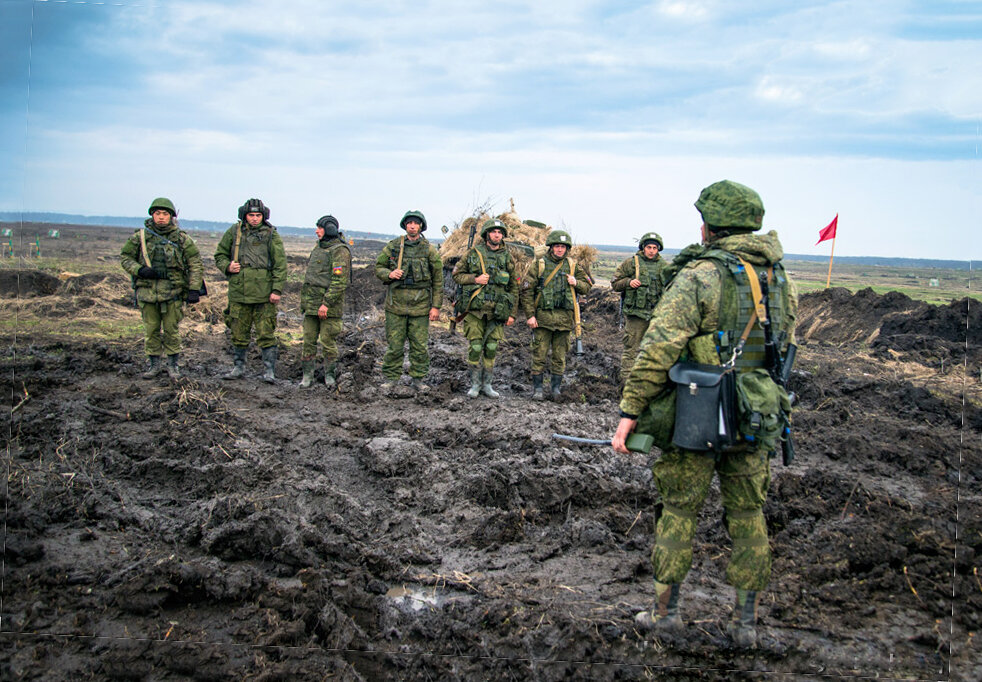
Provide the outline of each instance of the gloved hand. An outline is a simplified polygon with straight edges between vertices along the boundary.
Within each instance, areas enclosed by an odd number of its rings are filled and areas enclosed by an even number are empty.
[[[189,290],[186,299],[187,303],[192,304],[198,303],[200,299],[200,292],[197,290]]]
[[[137,274],[139,278],[146,279],[157,279],[158,275],[155,269],[145,266],[141,266]]]

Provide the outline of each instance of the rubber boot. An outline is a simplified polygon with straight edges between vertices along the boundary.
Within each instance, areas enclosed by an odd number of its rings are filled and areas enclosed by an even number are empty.
[[[543,385],[543,374],[532,374],[533,390],[532,399],[536,401],[540,401],[544,400]]]
[[[757,636],[757,609],[760,593],[755,591],[736,589],[736,600],[730,622],[727,627],[727,631],[736,647],[747,649],[756,647]]]
[[[481,392],[486,396],[493,399],[496,399],[500,397],[499,393],[493,389],[492,384],[493,372],[493,368],[485,368],[482,375],[483,379],[482,381]]]
[[[418,392],[422,392],[424,393],[429,391],[431,387],[426,381],[424,377],[411,377],[411,387]]]
[[[263,348],[261,353],[265,369],[262,379],[268,383],[275,383],[275,366],[277,358],[277,346],[270,346],[272,347]]]
[[[328,388],[336,386],[336,369],[337,365],[336,361],[329,361],[325,359],[325,364],[324,373],[325,371],[324,382]]]
[[[552,400],[557,401],[561,398],[561,387],[563,375],[561,374],[552,374],[550,387]]]
[[[482,370],[480,366],[472,366],[470,369],[471,381],[471,385],[466,394],[468,398],[477,398],[480,393],[482,386],[481,387],[482,379]]]
[[[315,364],[314,360],[302,360],[302,365],[303,375],[300,384],[300,388],[308,388],[312,385],[314,377],[314,370]]]
[[[168,356],[168,362],[166,366],[166,371],[170,379],[175,380],[179,380],[181,377],[181,373],[178,362],[179,360],[179,354],[172,354]]]
[[[642,630],[654,630],[658,632],[677,633],[684,629],[684,624],[679,613],[679,604],[680,584],[666,584],[655,581],[656,597],[656,602],[652,610],[639,612],[635,617],[635,623]]]
[[[245,364],[246,348],[241,348],[235,347],[233,350],[233,368],[230,372],[223,376],[224,379],[241,379],[245,373]]]
[[[148,367],[141,376],[145,379],[153,379],[160,373],[161,369],[160,356],[150,355],[152,356],[148,356]]]

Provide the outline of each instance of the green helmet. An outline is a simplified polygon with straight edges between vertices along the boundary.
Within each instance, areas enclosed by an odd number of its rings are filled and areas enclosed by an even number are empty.
[[[757,192],[746,186],[729,180],[724,180],[713,184],[703,189],[695,205],[707,226],[715,228],[732,228],[753,231],[761,228],[764,209],[761,199]]]
[[[550,247],[554,245],[564,245],[568,247],[572,247],[572,240],[570,236],[567,232],[559,230],[554,230],[547,235],[546,245]]]
[[[481,238],[486,240],[489,232],[494,229],[500,229],[502,232],[504,237],[508,237],[508,232],[504,223],[498,219],[489,219],[482,225]]]
[[[151,202],[148,212],[151,217],[155,210],[161,209],[169,211],[172,217],[177,216],[177,211],[172,201],[164,197],[158,197]]]
[[[407,221],[411,218],[415,218],[419,220],[421,224],[421,228],[420,232],[424,232],[426,230],[427,226],[426,220],[422,212],[415,210],[410,210],[405,213],[400,222],[400,227],[404,229]]]
[[[659,251],[664,250],[663,242],[661,236],[654,232],[650,232],[643,235],[639,241],[640,248],[643,249],[647,243],[653,243],[657,244]]]

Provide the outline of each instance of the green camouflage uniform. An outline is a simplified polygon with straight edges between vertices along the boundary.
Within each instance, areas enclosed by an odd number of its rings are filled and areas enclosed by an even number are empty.
[[[243,219],[229,228],[220,240],[214,256],[216,266],[228,279],[228,307],[226,320],[231,330],[233,347],[244,350],[249,344],[253,323],[256,328],[256,344],[263,349],[275,346],[276,306],[268,300],[271,293],[281,295],[286,282],[287,271],[285,251],[281,237],[273,226],[265,222],[258,227],[252,227]],[[238,261],[242,267],[238,273],[229,273],[228,268],[234,255],[236,236],[240,229],[241,233],[239,241]]]
[[[388,288],[385,299],[387,350],[383,359],[382,372],[386,379],[398,380],[401,375],[407,338],[409,343],[410,376],[417,379],[425,378],[429,369],[428,343],[429,321],[428,316],[431,308],[441,308],[443,299],[443,265],[437,250],[421,235],[417,240],[411,241],[402,236],[394,239],[385,246],[376,261],[375,274]],[[403,279],[391,280],[388,274],[396,269],[403,240],[404,246],[402,261]]]
[[[121,249],[120,262],[124,270],[131,275],[145,329],[145,351],[148,356],[175,355],[181,351],[181,342],[178,329],[183,316],[183,304],[190,289],[201,290],[203,275],[202,260],[194,241],[172,221],[165,227],[156,226],[152,218],[146,220],[144,234],[150,266],[163,276],[156,279],[143,279],[138,276],[139,269],[147,264],[142,251],[140,230],[131,236]]]
[[[351,264],[350,248],[341,238],[320,239],[310,255],[301,292],[301,310],[303,314],[303,342],[301,360],[312,360],[316,358],[318,337],[325,361],[331,363],[338,358],[337,338],[341,331],[345,291],[349,283]],[[322,320],[317,314],[321,305],[327,306],[327,318]]]
[[[770,481],[769,452],[744,443],[742,451],[718,455],[667,448],[653,466],[653,475],[663,506],[656,528],[656,542],[651,554],[656,581],[665,584],[681,583],[692,565],[692,544],[699,511],[703,505],[715,472],[719,476],[722,501],[733,546],[726,574],[727,581],[738,589],[757,591],[765,589],[770,577],[771,558],[765,521],[762,511]],[[685,354],[695,362],[717,365],[722,364],[713,339],[720,328],[721,308],[736,305],[736,285],[710,260],[695,259],[683,267],[667,289],[654,312],[620,402],[622,415],[632,417],[639,415],[668,382],[667,370]],[[718,238],[708,246],[737,255],[761,270],[781,260],[784,253],[775,231],[766,234],[740,233]],[[783,287],[784,299],[771,307],[782,311],[783,319],[773,320],[777,327],[792,332],[797,314],[797,293],[790,278]]]
[[[625,260],[617,269],[610,285],[614,291],[623,292],[624,335],[623,340],[624,348],[621,365],[621,380],[626,381],[649,323],[653,309],[661,297],[664,285],[662,276],[666,263],[659,253],[652,259],[645,257],[643,249],[634,256]],[[642,285],[636,289],[630,287],[630,281],[634,279],[636,271]]]
[[[555,376],[564,374],[570,334],[575,325],[573,302],[573,293],[566,278],[570,273],[570,260],[567,255],[561,261],[554,258],[551,249],[545,256],[532,263],[527,276],[522,286],[521,299],[522,308],[527,318],[535,317],[539,326],[533,330],[531,375],[538,375],[544,373],[551,348],[551,360],[550,371]],[[585,295],[592,286],[586,271],[577,262],[573,275],[577,281],[574,292],[579,295]],[[560,268],[547,285],[543,285],[558,264]]]
[[[463,323],[465,336],[469,342],[467,361],[469,365],[486,369],[493,368],[499,344],[504,338],[504,326],[509,317],[517,317],[519,285],[515,270],[515,263],[504,243],[496,250],[490,249],[486,243],[479,243],[457,262],[452,273],[453,281],[462,286],[462,310],[466,311]],[[475,277],[487,272],[491,277],[487,285],[475,285]]]

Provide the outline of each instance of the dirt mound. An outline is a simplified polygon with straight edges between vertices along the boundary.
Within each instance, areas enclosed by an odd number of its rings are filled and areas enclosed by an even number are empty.
[[[904,294],[896,292],[878,295],[870,287],[854,293],[843,287],[833,287],[821,291],[804,294],[800,299],[800,308],[796,336],[803,340],[816,340],[838,343],[858,341],[870,342],[878,334],[881,322],[887,315],[901,315],[926,308],[928,304],[912,300]]]
[[[0,295],[7,298],[22,297],[51,296],[61,288],[61,281],[55,276],[39,270],[31,269],[1,269],[0,274]]]

